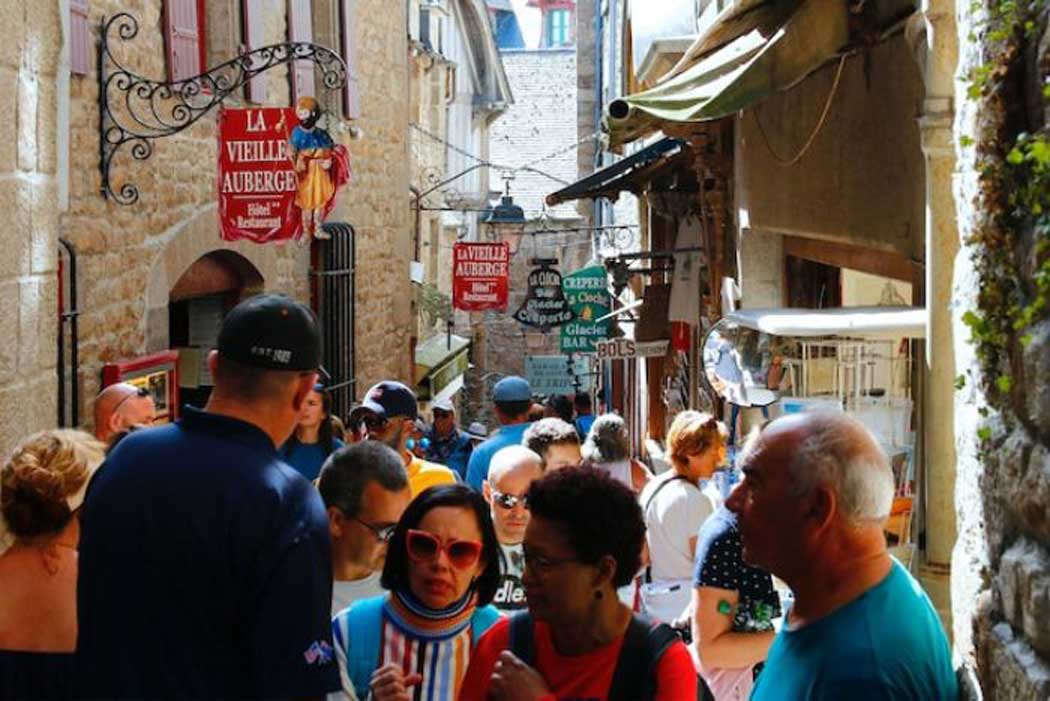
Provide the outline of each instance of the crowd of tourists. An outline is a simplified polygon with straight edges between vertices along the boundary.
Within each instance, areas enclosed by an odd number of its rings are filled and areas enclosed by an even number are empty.
[[[0,556],[0,699],[287,698],[392,701],[622,701],[889,699],[956,699],[958,692],[948,644],[934,607],[907,570],[888,553],[882,527],[892,504],[894,481],[888,460],[868,430],[844,414],[796,414],[775,419],[754,432],[729,466],[726,427],[712,415],[686,410],[675,416],[666,436],[666,470],[639,460],[622,417],[592,413],[589,396],[554,395],[538,403],[523,377],[503,377],[490,392],[498,429],[459,425],[453,403],[434,400],[425,418],[410,387],[392,380],[377,383],[347,417],[335,417],[319,376],[320,336],[311,310],[285,296],[265,294],[244,301],[227,314],[208,364],[215,386],[204,409],[185,408],[178,422],[152,428],[153,399],[132,384],[111,385],[95,399],[95,435],[56,429],[25,438],[0,470],[0,514],[13,542]],[[728,496],[712,479],[718,471],[736,468],[744,477]]]

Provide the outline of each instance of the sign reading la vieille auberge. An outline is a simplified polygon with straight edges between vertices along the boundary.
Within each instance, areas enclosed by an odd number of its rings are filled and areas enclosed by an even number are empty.
[[[453,249],[453,308],[466,311],[505,310],[507,305],[509,284],[509,264],[510,258],[509,245],[505,242],[500,243],[455,243]]]

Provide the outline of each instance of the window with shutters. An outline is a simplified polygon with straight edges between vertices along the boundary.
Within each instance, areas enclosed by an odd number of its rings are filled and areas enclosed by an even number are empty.
[[[264,27],[264,4],[256,0],[241,0],[242,34],[246,51],[251,51],[267,45]],[[249,101],[262,104],[268,102],[267,74],[260,74],[249,81],[246,87],[246,96]]]
[[[89,22],[89,11],[88,0],[70,0],[70,35],[69,39],[71,72],[80,75],[88,74],[91,70],[93,54],[93,48]]]
[[[360,119],[360,104],[356,30],[357,24],[357,0],[341,0],[340,7],[340,40],[343,59],[347,67],[347,80],[344,92],[343,106],[344,116],[348,119]]]
[[[163,19],[169,79],[173,81],[185,80],[203,72],[206,63],[205,0],[163,0]]]
[[[288,0],[288,37],[291,42],[313,42],[313,35],[311,9],[311,0]],[[314,80],[314,64],[309,61],[295,61],[292,65],[291,75],[293,103],[303,96],[316,96]]]

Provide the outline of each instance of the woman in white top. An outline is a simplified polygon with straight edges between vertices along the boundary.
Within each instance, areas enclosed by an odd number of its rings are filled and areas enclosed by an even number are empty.
[[[641,492],[652,476],[645,464],[631,458],[630,441],[625,421],[617,414],[603,414],[595,419],[581,449],[584,464],[595,469],[604,471],[637,493]]]
[[[697,536],[700,528],[719,505],[717,490],[708,481],[725,459],[726,443],[726,428],[711,415],[695,411],[685,411],[678,414],[672,424],[667,437],[668,453],[673,468],[650,481],[640,496],[647,529],[646,539],[651,563],[642,588],[642,600],[649,614],[670,624],[684,618],[691,601],[691,585]]]

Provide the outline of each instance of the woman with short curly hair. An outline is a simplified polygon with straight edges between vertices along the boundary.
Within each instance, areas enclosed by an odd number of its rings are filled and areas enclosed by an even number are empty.
[[[37,433],[22,442],[0,472],[0,514],[8,531],[14,536],[14,543],[0,558],[0,580],[3,584],[3,595],[0,599],[0,698],[29,698],[36,699],[69,698],[71,690],[69,686],[77,634],[76,617],[77,547],[79,539],[78,511],[83,501],[90,477],[104,459],[104,445],[82,431],[54,430]]]
[[[638,460],[632,458],[630,438],[626,424],[623,418],[615,414],[604,414],[597,417],[592,424],[581,449],[584,464],[607,473],[639,494],[652,477],[647,467]]]
[[[497,622],[475,647],[459,701],[538,699],[630,699],[634,701],[688,701],[696,698],[697,678],[687,649],[667,627],[635,614],[617,598],[616,588],[630,582],[639,566],[645,530],[640,509],[632,490],[605,473],[589,468],[568,467],[548,474],[531,484],[526,497],[531,515],[524,539],[525,569],[522,579],[528,598],[528,611]]]

